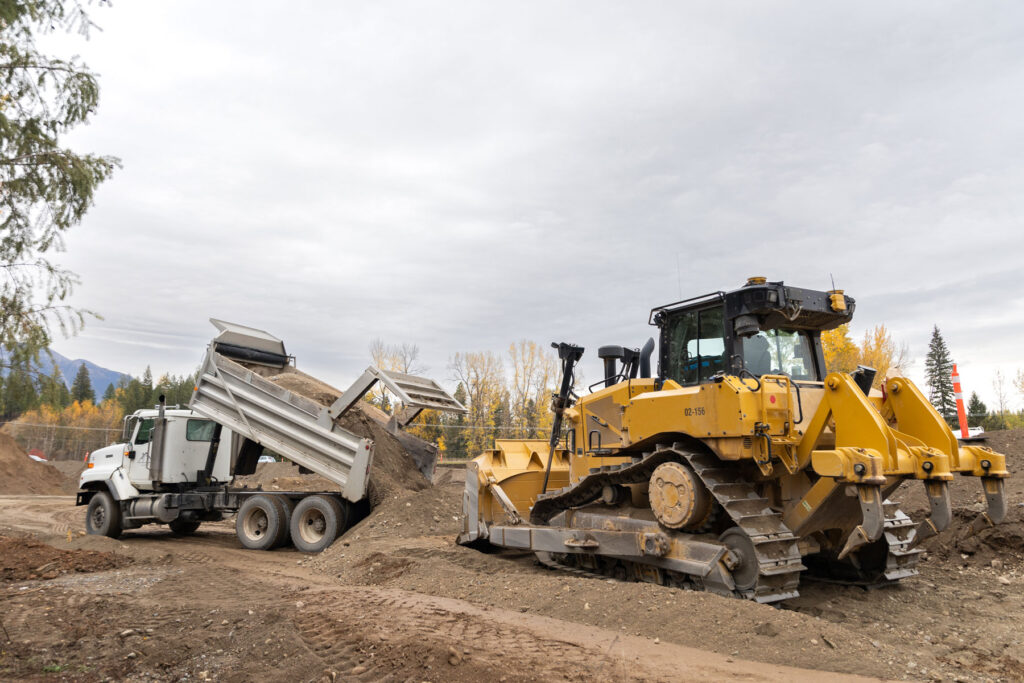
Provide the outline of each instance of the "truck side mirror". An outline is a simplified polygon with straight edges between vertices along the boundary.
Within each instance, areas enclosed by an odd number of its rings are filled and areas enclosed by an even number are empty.
[[[134,460],[136,455],[136,451],[134,450],[128,450],[124,452],[126,453],[125,454],[130,460]]]

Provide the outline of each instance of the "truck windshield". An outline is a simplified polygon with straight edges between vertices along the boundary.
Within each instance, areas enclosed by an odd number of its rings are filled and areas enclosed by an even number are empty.
[[[154,419],[150,419],[141,420],[138,432],[134,442],[136,444],[145,444],[150,442],[152,432],[154,425]]]
[[[796,380],[816,380],[810,344],[806,334],[798,331],[774,329],[759,332],[754,336],[742,339],[743,360],[745,368],[756,376],[768,374],[785,374]]]
[[[186,437],[187,441],[204,441],[208,442],[212,440],[214,430],[216,426],[215,422],[208,420],[188,419],[186,426]]]

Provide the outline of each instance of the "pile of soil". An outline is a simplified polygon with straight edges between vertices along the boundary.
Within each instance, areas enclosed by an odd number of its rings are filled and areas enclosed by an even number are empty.
[[[59,495],[65,493],[66,479],[58,470],[46,463],[32,460],[24,449],[7,433],[0,431],[0,494],[20,494]]]
[[[347,532],[346,536],[409,538],[427,536],[441,536],[447,539],[453,539],[462,531],[461,518],[463,485],[449,483],[389,499],[374,509],[371,514]]]
[[[131,563],[132,559],[107,552],[84,550],[62,550],[30,538],[18,538],[7,536],[0,536],[0,582],[11,582],[38,579],[53,579],[63,574],[78,572],[94,572],[117,568]]]
[[[57,461],[49,461],[47,464],[59,471],[64,478],[64,493],[71,494],[77,493],[80,476],[85,467],[85,463],[80,460],[61,460]]]
[[[417,467],[411,455],[398,439],[387,431],[380,416],[388,417],[381,411],[361,401],[337,421],[339,425],[356,435],[374,440],[374,454],[370,480],[370,504],[376,506],[388,499],[409,491],[419,491],[429,487],[430,483]],[[266,378],[271,382],[328,407],[340,396],[342,392],[313,377],[289,367],[287,372]]]
[[[304,474],[300,472],[299,467],[289,462],[259,463],[254,474],[234,478],[234,485],[246,488],[259,488],[265,490],[311,491],[335,491],[339,488],[337,484],[325,478],[315,474]]]

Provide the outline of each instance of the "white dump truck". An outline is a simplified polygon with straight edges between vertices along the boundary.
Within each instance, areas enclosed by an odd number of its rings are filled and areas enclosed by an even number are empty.
[[[396,430],[425,409],[462,412],[466,409],[431,379],[370,368],[328,408],[266,379],[288,373],[298,373],[281,340],[262,330],[211,319],[219,331],[208,347],[188,409],[167,408],[163,401],[154,409],[140,410],[124,418],[123,441],[91,453],[81,477],[77,505],[87,505],[86,528],[89,533],[118,537],[123,531],[149,524],[167,524],[176,534],[193,534],[202,522],[216,521],[236,512],[236,534],[245,548],[268,550],[290,543],[303,552],[318,552],[328,547],[353,520],[355,507],[366,499],[373,458],[373,442],[344,429],[337,421],[379,381],[403,404],[390,426],[407,445],[412,437]],[[267,491],[231,487],[234,477],[253,473],[265,448],[338,485],[339,491]],[[417,465],[428,477],[434,464],[430,449],[416,449]]]

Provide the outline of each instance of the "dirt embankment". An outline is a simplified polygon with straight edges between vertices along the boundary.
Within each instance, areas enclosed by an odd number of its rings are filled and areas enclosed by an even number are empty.
[[[132,561],[128,557],[108,552],[75,549],[71,550],[58,549],[29,537],[0,536],[0,582],[23,581],[37,579],[54,579],[62,574],[94,572],[112,569],[128,565]]]
[[[67,479],[61,472],[47,463],[32,460],[14,438],[0,430],[0,494],[16,494],[59,495],[67,492]]]
[[[1024,561],[1024,430],[1006,430],[985,433],[986,441],[980,444],[1006,456],[1008,469],[1012,474],[1004,483],[1007,512],[1006,519],[997,526],[984,528],[976,532],[973,527],[978,517],[987,510],[987,504],[980,478],[956,476],[949,489],[954,515],[953,521],[948,529],[923,543],[924,548],[941,559],[987,566],[994,560],[999,564],[1007,559]],[[919,522],[929,515],[929,507],[923,485],[918,482],[907,482],[893,496],[903,511]]]
[[[71,495],[75,494],[78,490],[79,479],[86,466],[85,461],[75,460],[63,460],[61,461],[51,461],[46,463],[59,471],[64,478],[64,493]]]

